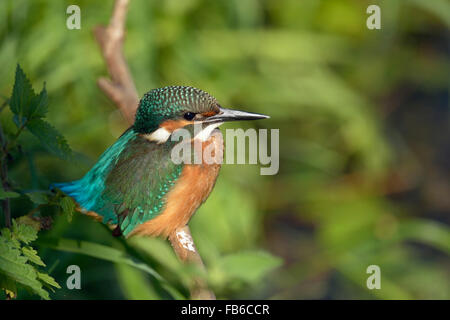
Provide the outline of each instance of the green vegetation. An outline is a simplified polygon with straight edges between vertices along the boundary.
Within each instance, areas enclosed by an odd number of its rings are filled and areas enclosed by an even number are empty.
[[[43,288],[43,284],[51,289],[52,287],[61,288],[59,284],[50,276],[46,273],[40,272],[37,266],[45,267],[46,265],[38,255],[36,250],[29,244],[37,238],[37,231],[39,227],[39,222],[37,227],[26,224],[26,222],[17,222],[13,219],[12,229],[5,228],[1,230],[0,241],[0,285],[5,295],[9,298],[15,298],[17,295],[17,285],[22,286],[45,299],[49,299],[49,293]],[[27,217],[23,217],[22,220],[27,221]],[[34,221],[28,218],[32,225]]]
[[[2,150],[2,163],[7,163],[9,187],[0,190],[0,199],[9,199],[14,224],[11,230],[3,228],[0,238],[0,273],[3,298],[14,293],[16,284],[30,290],[18,290],[18,299],[48,298],[43,288],[54,287],[51,299],[127,299],[186,298],[192,275],[206,276],[218,298],[331,299],[347,298],[386,299],[449,299],[450,251],[448,161],[448,55],[446,29],[450,24],[448,1],[377,1],[382,11],[382,30],[368,30],[365,25],[367,1],[331,0],[131,1],[127,22],[125,53],[140,96],[150,89],[167,85],[192,85],[213,94],[222,105],[271,115],[271,119],[254,123],[226,124],[230,127],[280,128],[280,172],[274,176],[260,176],[258,165],[224,165],[212,195],[190,222],[192,232],[209,274],[179,263],[168,243],[159,239],[114,239],[109,229],[73,211],[71,199],[48,192],[49,183],[78,179],[87,171],[101,153],[127,128],[118,111],[96,86],[97,77],[106,76],[106,68],[92,34],[95,25],[108,23],[113,1],[77,1],[81,9],[81,30],[66,29],[65,2],[36,0],[0,1],[0,121],[7,147]],[[68,265],[79,265],[82,273],[82,290],[70,290],[65,287]],[[366,268],[373,263],[381,268],[381,290],[368,290]],[[4,257],[8,257],[29,275],[7,273]],[[30,85],[46,83],[38,95]],[[29,82],[17,64],[28,74]],[[32,238],[23,238],[22,230]]]

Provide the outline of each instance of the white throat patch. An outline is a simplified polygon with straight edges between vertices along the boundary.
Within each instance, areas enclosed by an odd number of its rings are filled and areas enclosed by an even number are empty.
[[[144,136],[147,140],[155,142],[159,144],[165,143],[173,133],[162,127],[161,127],[149,134],[145,134]],[[223,122],[219,122],[208,125],[195,135],[194,139],[197,139],[203,142],[209,139],[210,136],[213,130],[223,124]]]
[[[198,139],[202,141],[202,142],[208,140],[213,130],[223,124],[223,122],[218,122],[209,125],[202,129],[194,138],[194,139]]]
[[[171,134],[172,133],[162,127],[159,128],[150,134],[146,134],[145,137],[147,140],[156,142],[158,144],[165,143],[169,138]]]

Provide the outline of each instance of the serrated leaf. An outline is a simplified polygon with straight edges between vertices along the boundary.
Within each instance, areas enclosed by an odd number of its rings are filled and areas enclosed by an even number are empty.
[[[22,248],[22,252],[24,256],[28,258],[29,261],[35,264],[42,266],[46,266],[44,262],[42,260],[38,255],[38,252],[34,249],[31,247],[27,246]]]
[[[33,119],[28,122],[26,126],[33,135],[38,138],[42,145],[44,145],[49,151],[58,156],[64,159],[69,159],[71,156],[71,150],[64,137],[52,126],[48,123],[41,119]]]
[[[17,221],[13,219],[12,230],[13,236],[17,239],[27,244],[37,239],[37,231],[32,227],[28,225],[24,224],[20,224],[16,222]]]
[[[41,223],[38,221],[27,215],[23,216],[22,216],[16,219],[15,219],[18,224],[24,224],[29,226],[38,231],[41,229]]]
[[[266,275],[270,271],[280,266],[282,262],[281,259],[272,255],[267,252],[259,251],[247,251],[228,255],[222,258],[219,262],[223,270],[228,276],[249,282],[256,282]]]
[[[73,213],[75,209],[76,206],[73,200],[69,197],[63,197],[60,201],[60,205],[62,209],[63,213],[63,214],[67,215],[67,218],[70,223],[72,221]]]
[[[48,292],[43,289],[42,284],[37,278],[38,276],[37,272],[34,267],[26,263],[27,262],[27,258],[21,254],[21,250],[11,245],[9,241],[3,237],[0,237],[0,273],[4,276],[8,277],[26,287],[45,299],[49,299]]]
[[[54,278],[47,274],[39,272],[37,272],[38,276],[38,278],[46,284],[50,286],[55,287],[60,289],[61,288],[59,284],[56,282]]]
[[[1,235],[5,240],[9,241],[11,245],[17,248],[20,248],[20,243],[16,238],[15,240],[14,236],[9,228],[5,228],[1,230]]]
[[[31,101],[29,107],[25,107],[23,113],[26,118],[30,120],[34,119],[35,118],[41,118],[45,116],[48,110],[48,97],[45,85],[45,82],[43,88],[39,94],[34,96]]]
[[[21,115],[25,106],[30,106],[32,99],[36,96],[33,90],[30,82],[21,68],[20,65],[17,65],[16,69],[14,86],[10,101],[9,103],[11,111],[16,115]]]
[[[26,193],[26,196],[34,203],[39,205],[40,204],[44,204],[48,203],[48,197],[46,193],[40,192],[28,192],[30,193]]]

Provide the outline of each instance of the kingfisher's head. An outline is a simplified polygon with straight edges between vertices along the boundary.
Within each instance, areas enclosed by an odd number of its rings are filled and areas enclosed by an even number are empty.
[[[186,86],[171,86],[152,90],[146,93],[140,102],[136,115],[134,126],[134,130],[142,134],[153,134],[156,140],[162,142],[168,139],[171,133],[177,129],[188,125],[197,124],[202,124],[213,127],[217,127],[224,122],[228,121],[264,119],[269,117],[265,115],[235,110],[222,108],[214,97],[202,90]]]

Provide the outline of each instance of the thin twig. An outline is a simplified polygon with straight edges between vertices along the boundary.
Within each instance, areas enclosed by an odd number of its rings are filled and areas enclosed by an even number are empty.
[[[3,129],[0,122],[0,144],[2,152],[0,159],[0,176],[3,189],[6,191],[11,190],[8,182],[8,171],[7,164],[8,158],[6,150],[6,140],[4,136]],[[5,226],[9,228],[11,227],[11,217],[10,204],[10,200],[11,199],[7,198],[2,200],[2,208],[4,216],[5,222]]]
[[[108,26],[99,26],[94,29],[94,34],[99,44],[110,75],[112,79],[100,78],[97,83],[103,91],[117,106],[128,123],[133,123],[136,110],[138,106],[139,100],[136,88],[124,57],[122,49],[125,31],[125,23],[127,8],[129,0],[116,0],[114,10]]]
[[[14,136],[10,139],[8,143],[2,138],[4,142],[4,144],[2,144],[3,148],[3,153],[2,157],[5,158],[8,156],[10,150],[14,145],[18,139],[20,135],[24,129],[26,125],[26,123],[25,121],[18,129],[18,130]]]
[[[206,269],[194,243],[189,227],[188,225],[177,229],[175,233],[170,236],[169,239],[176,254],[180,260],[186,263],[192,263],[198,266],[200,270],[206,272]],[[194,285],[191,289],[191,296],[193,299],[210,300],[214,300],[216,299],[215,295],[212,291],[208,289],[206,281],[198,277],[194,279]]]
[[[125,24],[127,9],[129,2],[128,0],[116,0],[113,13],[108,26],[99,26],[95,28],[94,33],[99,44],[110,75],[112,79],[100,78],[97,83],[103,91],[117,106],[128,123],[133,124],[136,110],[138,106],[139,100],[135,85],[124,57],[122,50],[125,32]],[[168,237],[176,254],[181,261],[198,265],[201,269],[205,269],[203,262],[195,246],[188,226],[179,229],[173,234]],[[214,293],[208,289],[204,280],[198,278],[194,279],[195,287],[191,289],[191,299],[215,299]],[[189,246],[184,242],[187,237],[191,242]]]

